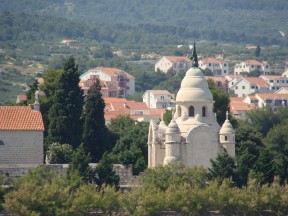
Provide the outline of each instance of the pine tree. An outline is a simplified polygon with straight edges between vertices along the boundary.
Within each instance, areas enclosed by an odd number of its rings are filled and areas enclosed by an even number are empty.
[[[79,75],[78,68],[75,64],[75,61],[73,57],[69,57],[69,59],[65,63],[63,67],[63,73],[61,73],[58,85],[58,89],[53,97],[53,104],[49,111],[48,117],[49,123],[47,142],[48,145],[54,142],[58,142],[62,144],[66,143],[71,145],[75,148],[80,145],[82,130],[82,126],[80,118],[82,114],[83,100],[83,93],[79,85]]]
[[[256,58],[260,57],[261,52],[261,48],[260,45],[258,45],[255,50],[255,57],[258,57]]]
[[[97,78],[94,85],[92,85],[88,91],[88,94],[86,98],[83,116],[84,121],[83,130],[82,141],[86,150],[91,154],[93,162],[97,162],[101,159],[102,155],[105,151],[109,150],[108,130],[105,124],[104,111],[105,103],[102,97],[101,91],[101,87],[100,83]]]

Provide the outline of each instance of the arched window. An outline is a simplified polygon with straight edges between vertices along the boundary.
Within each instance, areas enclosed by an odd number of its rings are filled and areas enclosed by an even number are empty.
[[[178,106],[178,111],[177,109],[178,115],[178,117],[181,117],[181,106]]]
[[[194,108],[195,107],[191,106],[189,108],[189,117],[193,117],[194,115]]]
[[[202,108],[202,117],[206,117],[206,107],[204,105]]]

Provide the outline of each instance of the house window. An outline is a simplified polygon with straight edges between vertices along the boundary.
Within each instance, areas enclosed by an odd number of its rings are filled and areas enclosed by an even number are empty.
[[[226,64],[226,63],[224,63],[224,67],[228,66]]]
[[[266,64],[266,68],[269,68],[268,64],[267,66]]]
[[[194,108],[195,107],[191,106],[189,108],[189,117],[193,117],[194,115]]]
[[[238,86],[236,86],[235,88],[237,91],[238,87]]]
[[[224,73],[226,73],[226,70],[224,70]]]
[[[202,108],[202,116],[205,117],[206,117],[206,107],[204,105]]]
[[[254,65],[252,65],[251,68],[254,68]]]
[[[269,80],[270,83],[273,83],[273,80]]]
[[[255,89],[255,86],[251,86],[252,89]]]
[[[229,140],[228,139],[227,135],[226,137],[225,135],[225,141]]]
[[[245,89],[245,86],[242,86],[242,89]]]
[[[211,63],[209,63],[209,66],[211,66]]]
[[[1,139],[0,141],[0,146],[3,145],[4,145],[4,143]]]

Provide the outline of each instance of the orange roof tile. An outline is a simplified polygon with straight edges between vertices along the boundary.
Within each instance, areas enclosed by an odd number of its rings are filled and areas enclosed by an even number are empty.
[[[235,102],[233,101],[238,102],[243,102],[244,98],[242,97],[230,97],[230,102]]]
[[[116,68],[101,67],[97,67],[89,70],[99,70],[104,72],[110,75],[111,76],[117,76],[118,73],[122,72],[129,78],[133,78],[135,77],[129,74],[123,70]]]
[[[269,93],[257,93],[256,96],[258,96],[262,99],[264,100],[267,99],[275,100],[276,99],[288,99],[288,93],[283,94]]]
[[[165,90],[146,90],[149,91],[154,94],[157,95],[171,95],[171,93],[169,91]]]
[[[19,101],[26,101],[27,99],[27,95],[25,94],[20,94],[22,95],[18,95],[17,97]]]
[[[178,63],[182,61],[189,62],[187,63],[192,63],[191,59],[187,58],[189,57],[179,56],[164,56],[166,59],[173,63]]]
[[[213,58],[204,58],[202,59],[203,63],[207,64],[207,63],[222,64],[224,63],[224,61]]]
[[[287,79],[287,77],[279,76],[267,75],[263,75],[260,77],[264,77],[270,80],[280,80]]]
[[[245,63],[247,65],[262,65],[262,63],[258,61],[254,60],[246,60]]]
[[[18,106],[1,106],[0,109],[0,130],[37,130],[43,131],[44,129],[44,125],[42,117],[41,112],[35,111],[30,108],[32,107]]]
[[[249,111],[255,108],[255,105],[253,104],[248,104],[243,102],[237,101],[232,101],[231,100],[230,105],[231,110],[244,111]]]
[[[251,84],[256,84],[261,87],[264,88],[264,87],[268,87],[266,82],[262,79],[257,77],[244,77],[246,78],[242,78],[246,80]]]
[[[43,84],[44,82],[44,78],[40,77],[36,79],[38,80],[37,81],[39,84]]]

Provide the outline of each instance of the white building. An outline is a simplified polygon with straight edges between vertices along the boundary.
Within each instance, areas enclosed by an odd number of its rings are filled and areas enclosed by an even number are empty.
[[[0,164],[43,164],[44,160],[44,149],[43,140],[44,124],[42,118],[41,112],[39,110],[39,103],[34,103],[34,111],[31,107],[19,106],[1,106],[0,109]]]
[[[187,69],[190,67],[191,67],[192,62],[188,57],[178,56],[163,56],[155,65],[155,71],[156,73],[158,69],[164,73],[167,73],[170,69],[177,72],[180,70]]]
[[[204,70],[207,68],[211,70],[214,76],[224,76],[228,74],[229,74],[229,67],[228,63],[222,60],[220,60],[213,58],[204,58],[201,60],[199,60],[199,67]]]
[[[145,102],[148,108],[164,108],[175,107],[175,102],[172,97],[172,94],[166,90],[147,90],[143,95],[143,102]]]
[[[253,71],[257,70],[262,74],[270,74],[270,65],[266,62],[261,62],[254,60],[247,60],[244,62],[242,62],[238,64],[235,64],[234,69],[234,73],[235,75],[239,74],[244,73],[244,72],[249,73]]]
[[[186,167],[202,166],[206,168],[211,166],[210,159],[215,159],[225,148],[231,156],[235,157],[235,132],[227,118],[222,127],[220,127],[213,112],[213,97],[201,70],[196,67],[192,67],[187,71],[185,76],[181,83],[181,86],[176,97],[176,111],[173,118],[168,126],[162,121],[158,124],[153,121],[150,122],[148,140],[148,167],[154,167],[157,165],[165,165],[170,163],[174,163],[179,161],[184,163]]]
[[[256,92],[270,92],[270,90],[269,86],[263,79],[255,77],[242,77],[235,82],[233,86],[230,87],[230,91],[235,93],[234,94],[238,97],[244,97],[250,94],[252,94]]]
[[[288,77],[282,76],[272,76],[266,75],[262,75],[258,78],[262,78],[269,86],[269,89],[272,91],[276,91],[280,89],[282,87],[287,87],[288,85]]]
[[[97,68],[90,69],[86,72],[80,76],[80,80],[83,81],[90,79],[93,79],[98,78],[102,81],[116,81],[118,84],[117,89],[118,87],[118,94],[116,94],[120,97],[126,97],[134,94],[135,92],[135,78],[131,75],[124,71],[120,69],[115,68],[99,67],[95,67]]]
[[[281,107],[287,106],[288,96],[288,94],[282,93],[284,94],[268,93],[257,93],[256,95],[255,93],[256,102],[256,106],[260,108],[267,106],[269,106],[271,107],[273,111],[277,111],[278,108]],[[249,102],[248,101],[245,97],[245,102]]]

